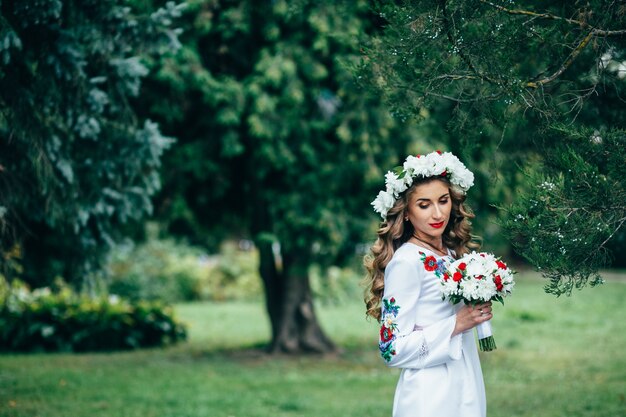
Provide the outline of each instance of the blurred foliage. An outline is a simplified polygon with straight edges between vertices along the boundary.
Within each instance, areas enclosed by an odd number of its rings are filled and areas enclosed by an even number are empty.
[[[383,182],[384,169],[395,164],[405,156],[408,145],[416,140],[412,126],[393,119],[379,99],[357,85],[351,70],[358,62],[360,45],[369,33],[378,29],[368,2],[280,1],[269,2],[193,0],[181,17],[185,31],[180,38],[183,46],[178,52],[152,60],[144,94],[137,101],[139,109],[146,109],[145,115],[159,121],[165,132],[178,138],[178,145],[164,158],[163,189],[156,200],[158,218],[166,224],[168,232],[209,248],[215,248],[227,235],[279,242],[284,258],[299,263],[304,268],[315,262],[326,265],[340,263],[353,256],[356,243],[371,239],[375,216],[369,204]]]
[[[160,9],[140,10],[129,7],[127,1],[117,0],[24,0],[0,2],[0,250],[3,255],[2,272],[9,277],[17,274],[5,255],[17,249],[21,252],[22,278],[34,285],[45,285],[52,276],[61,275],[77,284],[92,271],[98,268],[103,255],[127,224],[138,220],[152,211],[151,196],[161,187],[158,172],[162,152],[170,146],[173,140],[162,135],[155,123],[137,118],[128,101],[139,94],[141,78],[149,72],[140,56],[156,56],[179,47],[177,30],[172,28],[172,21],[180,14],[182,7],[170,2]]]
[[[334,266],[326,268],[321,268],[314,264],[310,269],[309,274],[311,278],[311,288],[317,302],[326,305],[338,305],[351,302],[362,298],[363,293],[363,289],[360,284],[363,278],[362,268],[352,265],[342,267]]]
[[[149,239],[144,243],[135,245],[131,243],[118,246],[111,251],[107,265],[107,281],[108,292],[133,300],[160,300],[170,303],[183,301],[206,300],[218,301],[235,300],[253,300],[260,299],[262,292],[260,279],[258,275],[258,253],[254,251],[240,251],[233,242],[227,242],[222,245],[219,254],[208,256],[202,249],[168,239]]]
[[[56,280],[54,291],[47,287],[32,291],[21,281],[15,280],[10,284],[0,275],[0,351],[102,351],[166,345],[186,339],[186,329],[182,324],[176,321],[171,310],[158,303],[144,301],[132,303],[114,296],[95,298],[77,294],[62,282]]]
[[[504,236],[513,242],[518,252],[543,272],[548,279],[547,291],[557,295],[570,293],[572,288],[600,282],[597,270],[609,260],[608,247],[619,253],[624,251],[626,211],[624,192],[626,185],[626,138],[623,112],[626,93],[626,7],[620,2],[598,0],[581,2],[547,2],[483,0],[455,1],[377,2],[377,9],[385,27],[384,35],[373,37],[364,55],[360,73],[369,87],[383,95],[397,114],[416,117],[437,136],[445,139],[450,149],[466,156],[469,167],[477,172],[478,215],[490,205],[504,208],[500,222]]]
[[[185,30],[181,37],[181,50],[152,60],[145,93],[135,101],[143,116],[159,121],[165,133],[178,137],[178,145],[163,159],[163,188],[155,200],[156,214],[171,235],[187,238],[192,244],[216,250],[220,241],[227,239],[252,239],[259,251],[259,268],[272,328],[271,352],[328,351],[335,349],[316,321],[312,303],[309,271],[312,264],[322,268],[346,263],[354,255],[357,244],[374,237],[375,217],[370,204],[384,180],[384,171],[405,157],[410,145],[416,142],[412,125],[393,118],[378,97],[357,85],[352,69],[359,61],[361,45],[369,34],[378,30],[378,17],[372,13],[368,0],[345,2],[300,0],[261,2],[249,0],[238,1],[192,0],[180,19]]]
[[[134,301],[143,300],[158,300],[170,303],[188,301],[243,301],[260,300],[262,296],[261,282],[258,271],[259,255],[257,250],[246,241],[240,243],[229,241],[223,242],[218,253],[208,256],[204,249],[170,239],[157,239],[153,237],[143,243],[137,244],[129,243],[117,246],[110,252],[106,267],[106,277],[105,282],[106,292]],[[334,304],[360,297],[362,290],[359,285],[362,275],[356,266],[321,268],[317,265],[311,265],[310,272],[312,290],[318,301],[328,304]],[[243,249],[239,246],[248,245]]]

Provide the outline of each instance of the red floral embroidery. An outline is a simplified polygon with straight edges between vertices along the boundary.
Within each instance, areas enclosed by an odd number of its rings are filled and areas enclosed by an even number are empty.
[[[382,357],[387,362],[391,361],[392,357],[397,354],[393,343],[396,338],[395,332],[398,330],[396,320],[400,307],[401,306],[395,304],[396,300],[393,297],[388,300],[383,298],[382,314],[381,319],[382,325],[380,331],[379,349]]]
[[[464,271],[466,268],[467,267],[466,263],[463,262],[459,264],[458,267],[459,270]]]
[[[427,271],[434,271],[436,268],[437,270],[437,261],[435,257],[433,256],[429,256],[425,258],[424,262],[424,266]]]
[[[460,282],[463,277],[463,275],[459,272],[458,271],[453,274],[453,280],[456,282]]]
[[[507,265],[503,262],[498,260],[496,260],[496,263],[499,269],[503,269],[505,270],[507,269]]]
[[[393,331],[385,326],[383,325],[380,330],[380,337],[382,342],[387,342],[393,339]]]

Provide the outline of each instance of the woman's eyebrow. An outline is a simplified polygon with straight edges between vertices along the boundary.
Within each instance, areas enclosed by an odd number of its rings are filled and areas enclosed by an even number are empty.
[[[430,199],[426,198],[417,198],[416,201],[431,201]],[[438,198],[440,199],[445,197],[449,197],[449,193],[446,193],[442,195]]]

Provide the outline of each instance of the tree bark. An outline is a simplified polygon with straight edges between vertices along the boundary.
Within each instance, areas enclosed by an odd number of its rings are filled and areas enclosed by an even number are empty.
[[[328,353],[337,351],[336,346],[322,330],[316,317],[306,265],[299,258],[287,255],[283,257],[282,265],[278,265],[275,258],[271,242],[259,242],[258,246],[260,253],[260,274],[263,281],[266,300],[266,307],[271,324],[272,338],[268,349],[270,353]]]

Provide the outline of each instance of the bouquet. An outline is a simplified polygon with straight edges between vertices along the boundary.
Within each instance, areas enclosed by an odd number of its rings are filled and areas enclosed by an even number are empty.
[[[514,284],[513,276],[514,272],[503,262],[492,254],[472,252],[449,264],[441,279],[442,299],[448,298],[454,305],[463,300],[466,304],[475,305],[490,301],[498,301],[504,304],[503,298],[511,294]],[[490,351],[497,348],[492,333],[490,320],[476,326],[481,351]]]

